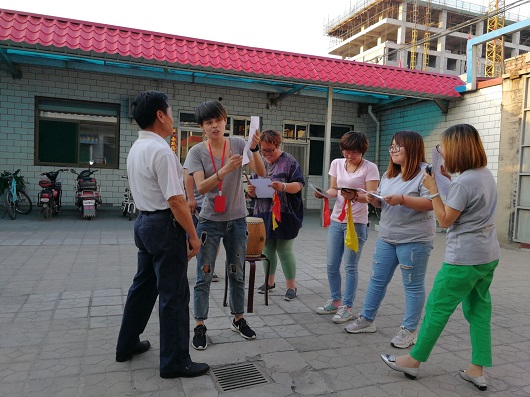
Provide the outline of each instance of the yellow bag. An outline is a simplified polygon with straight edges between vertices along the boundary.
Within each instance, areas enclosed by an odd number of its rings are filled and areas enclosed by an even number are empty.
[[[351,211],[351,201],[348,200],[347,205],[347,227],[345,240],[345,244],[347,247],[355,252],[358,252],[359,245],[358,244],[358,237],[355,228]]]

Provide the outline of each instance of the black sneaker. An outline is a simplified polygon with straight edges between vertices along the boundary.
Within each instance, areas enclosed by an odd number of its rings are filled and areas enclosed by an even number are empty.
[[[288,288],[284,297],[284,300],[289,301],[296,299],[297,295],[297,288],[291,289],[293,288]]]
[[[244,318],[239,319],[241,320],[235,321],[235,319],[232,320],[231,329],[235,332],[239,332],[241,336],[245,338],[246,339],[254,339],[256,338],[256,334],[249,326],[247,322]]]
[[[194,329],[194,335],[192,343],[193,348],[197,350],[205,350],[207,346],[207,342],[206,333],[207,329],[205,325],[197,325]]]
[[[219,276],[215,273],[213,273],[212,278],[212,282],[218,282],[219,280]]]
[[[275,283],[271,286],[265,283],[259,287],[258,288],[258,293],[263,294],[265,294],[265,289],[267,286],[267,288],[269,292],[274,291],[275,287]]]

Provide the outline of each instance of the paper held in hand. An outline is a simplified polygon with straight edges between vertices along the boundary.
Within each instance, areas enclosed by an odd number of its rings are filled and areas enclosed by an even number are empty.
[[[451,183],[451,180],[444,176],[441,172],[441,166],[444,162],[443,158],[439,152],[434,147],[432,150],[432,172],[434,176],[438,189],[438,190],[442,196],[446,196],[449,192]]]
[[[326,191],[321,188],[311,184],[312,183],[308,183],[309,187],[322,196],[329,199],[333,198],[326,192]]]
[[[274,190],[270,185],[272,184],[272,180],[269,178],[259,178],[257,179],[251,179],[250,182],[255,188],[255,193],[257,198],[272,198],[274,194]]]
[[[259,116],[251,116],[251,120],[249,128],[249,133],[248,140],[246,143],[243,153],[243,160],[242,165],[246,165],[250,160],[248,156],[248,152],[254,136],[257,130],[259,130]]]

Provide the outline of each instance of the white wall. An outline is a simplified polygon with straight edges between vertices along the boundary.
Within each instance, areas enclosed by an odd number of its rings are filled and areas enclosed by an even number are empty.
[[[464,94],[464,98],[450,102],[448,115],[444,115],[434,102],[422,102],[415,105],[389,110],[379,115],[383,132],[381,140],[381,161],[380,170],[385,170],[388,164],[389,155],[387,148],[394,133],[400,130],[410,129],[419,132],[424,138],[427,160],[430,162],[432,150],[440,141],[441,133],[451,125],[464,123],[471,124],[477,129],[481,136],[488,158],[488,166],[496,179],[499,166],[499,155],[501,115],[502,86],[499,85]]]

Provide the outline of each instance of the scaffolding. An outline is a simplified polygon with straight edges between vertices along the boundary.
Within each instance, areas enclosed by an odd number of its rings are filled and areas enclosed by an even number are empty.
[[[512,14],[507,11],[503,0],[487,0],[491,3],[486,7],[471,4],[461,0],[357,0],[350,11],[325,24],[325,33],[330,38],[331,54],[340,56],[344,59],[354,59],[359,61],[395,65],[426,71],[433,69],[444,73],[459,74],[465,72],[466,65],[462,57],[467,53],[467,40],[474,36],[493,31],[523,19],[521,15]],[[509,54],[529,52],[530,42],[530,31],[521,31],[514,41],[514,37],[504,39],[500,38],[485,44],[479,62],[486,76],[496,77],[501,74],[506,44]]]

